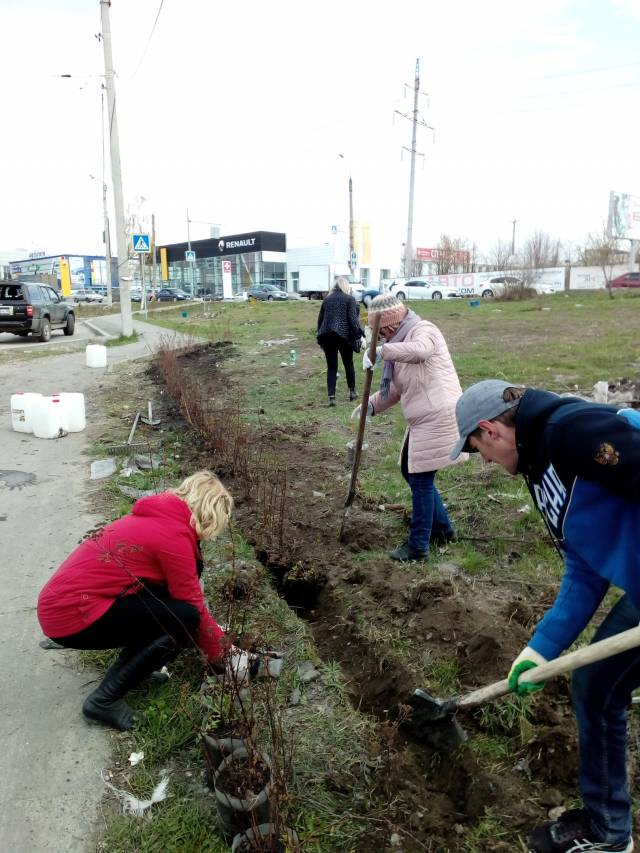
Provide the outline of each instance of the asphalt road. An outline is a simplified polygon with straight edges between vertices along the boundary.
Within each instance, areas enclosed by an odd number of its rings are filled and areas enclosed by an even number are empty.
[[[63,345],[69,346],[79,341],[93,342],[94,334],[82,321],[78,319],[73,336],[65,336],[62,330],[53,330],[50,341],[46,343],[42,343],[38,340],[30,336],[26,338],[7,333],[0,333],[0,353],[9,351],[40,348],[48,348]]]
[[[3,551],[0,566],[0,670],[2,677],[0,700],[0,849],[9,853],[85,853],[89,850],[99,801],[104,791],[99,772],[109,764],[109,733],[85,722],[80,711],[83,698],[91,690],[96,674],[74,671],[74,652],[44,651],[37,645],[43,637],[36,618],[37,594],[52,572],[99,519],[92,515],[87,501],[90,460],[81,453],[87,443],[87,432],[71,434],[62,439],[48,441],[11,430],[10,395],[16,391],[54,392],[75,390],[85,394],[88,424],[100,418],[100,386],[105,374],[116,362],[147,355],[163,331],[135,320],[133,325],[142,335],[137,343],[108,349],[108,366],[104,369],[86,368],[84,351],[56,355],[53,346],[49,357],[0,365],[0,533]],[[114,334],[119,334],[118,318],[101,318],[99,323]]]

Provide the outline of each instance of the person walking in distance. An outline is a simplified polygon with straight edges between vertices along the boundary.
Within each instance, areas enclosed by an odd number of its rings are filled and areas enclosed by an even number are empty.
[[[455,534],[447,512],[435,483],[436,471],[454,464],[449,455],[457,437],[455,406],[462,390],[444,337],[435,325],[407,309],[395,295],[389,293],[373,298],[368,310],[369,325],[376,314],[380,315],[380,336],[383,342],[376,350],[376,362],[381,361],[383,365],[380,389],[370,399],[367,410],[370,416],[380,414],[400,401],[407,424],[401,451],[401,471],[412,492],[412,513],[408,539],[389,554],[396,561],[423,560],[427,558],[430,542],[440,544],[453,541]],[[365,369],[373,367],[366,351],[362,362]],[[351,413],[354,419],[360,416],[360,405]]]
[[[349,400],[352,401],[358,398],[353,360],[353,354],[360,351],[363,332],[358,320],[358,307],[354,298],[351,294],[351,287],[345,278],[338,278],[334,287],[328,296],[322,302],[317,322],[317,341],[324,351],[327,367],[326,377],[329,406],[336,406],[336,384],[338,364],[338,353],[341,357],[349,390]]]
[[[40,592],[37,611],[43,633],[66,649],[122,649],[120,654],[99,685],[85,700],[82,710],[86,718],[126,731],[134,726],[134,713],[123,697],[155,671],[176,658],[185,647],[196,646],[216,672],[241,653],[229,644],[208,610],[199,581],[203,566],[199,542],[215,539],[227,526],[233,499],[214,474],[204,470],[187,477],[176,489],[137,500],[131,514],[103,527],[97,535],[82,542],[62,564]]]
[[[459,438],[451,457],[455,459],[461,451],[479,452],[485,461],[501,464],[510,475],[521,474],[564,560],[564,575],[554,603],[536,627],[528,644],[513,662],[509,675],[509,687],[520,695],[545,687],[543,683],[517,684],[521,673],[556,657],[571,646],[589,622],[612,584],[624,592],[596,631],[591,642],[597,642],[640,624],[640,414],[531,388],[525,389],[495,378],[469,387],[458,401],[456,410]],[[634,847],[632,836],[632,805],[626,769],[627,716],[632,691],[640,685],[640,650],[636,648],[573,671],[571,693],[578,728],[581,807],[565,811],[558,819],[535,826],[528,836],[528,849],[534,853],[630,853]]]

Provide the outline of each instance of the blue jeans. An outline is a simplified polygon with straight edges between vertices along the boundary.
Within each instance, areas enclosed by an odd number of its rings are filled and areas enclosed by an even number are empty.
[[[627,709],[631,701],[631,692],[640,685],[640,650],[636,648],[607,659],[576,670],[572,678],[572,696],[579,732],[579,783],[584,806],[588,810],[594,829],[602,841],[613,844],[628,841],[632,830],[631,803],[626,772]],[[594,642],[637,626],[640,622],[640,611],[625,594],[612,609],[594,636]]]
[[[410,547],[419,551],[426,551],[429,546],[431,535],[454,533],[446,510],[435,484],[435,471],[412,473],[408,472],[408,439],[403,448],[401,460],[401,470],[404,478],[410,486],[412,494],[412,512],[408,542]]]

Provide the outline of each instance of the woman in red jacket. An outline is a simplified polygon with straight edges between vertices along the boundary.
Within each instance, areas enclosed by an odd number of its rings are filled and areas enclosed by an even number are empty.
[[[215,475],[204,470],[187,477],[177,489],[137,500],[131,514],[104,527],[96,536],[83,542],[62,564],[42,590],[38,602],[38,616],[43,632],[62,646],[77,649],[123,649],[97,689],[88,696],[83,705],[84,716],[121,730],[131,729],[134,715],[123,697],[152,672],[174,659],[185,646],[198,645],[210,663],[221,663],[227,647],[223,632],[207,610],[199,579],[203,567],[199,541],[214,540],[227,525],[233,500]]]

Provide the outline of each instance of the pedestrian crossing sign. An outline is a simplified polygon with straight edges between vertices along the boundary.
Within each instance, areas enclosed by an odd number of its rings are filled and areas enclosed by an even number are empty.
[[[133,238],[133,251],[136,253],[150,253],[150,238],[149,234],[134,234],[132,240]]]

